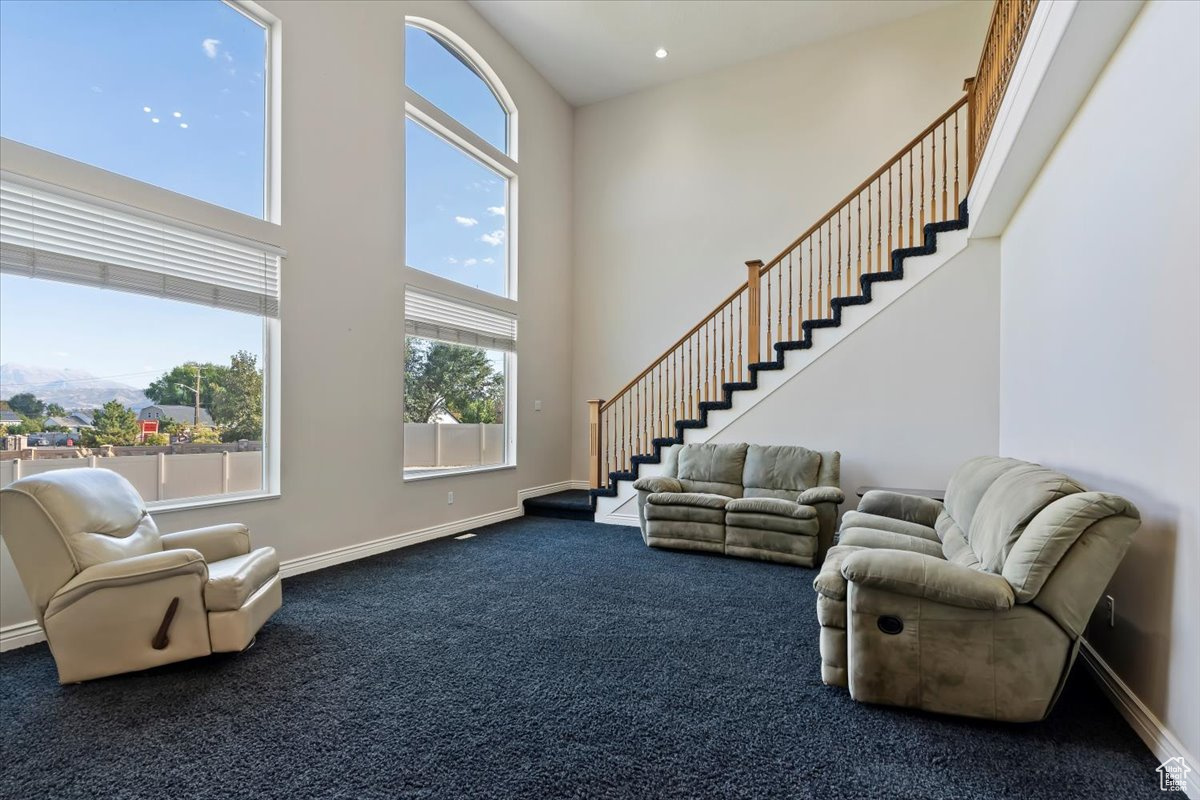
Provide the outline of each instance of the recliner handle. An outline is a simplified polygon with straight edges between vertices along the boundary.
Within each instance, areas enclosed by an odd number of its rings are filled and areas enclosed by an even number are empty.
[[[166,648],[169,643],[168,630],[179,605],[179,598],[175,596],[170,603],[162,621],[152,641],[152,647],[156,650],[161,650]]]

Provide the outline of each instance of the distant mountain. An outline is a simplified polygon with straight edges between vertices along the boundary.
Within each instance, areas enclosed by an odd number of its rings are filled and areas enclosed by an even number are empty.
[[[128,407],[138,410],[152,403],[141,390],[133,386],[109,379],[98,377],[86,371],[75,369],[59,369],[10,363],[0,364],[0,399],[6,400],[15,394],[29,392],[48,403],[57,403],[68,410],[100,408],[105,402],[115,399]]]

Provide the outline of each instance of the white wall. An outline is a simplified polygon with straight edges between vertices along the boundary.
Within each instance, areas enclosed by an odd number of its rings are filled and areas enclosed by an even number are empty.
[[[1145,7],[1049,159],[1002,238],[1000,454],[1038,461],[1078,477],[1092,488],[1120,493],[1138,505],[1144,522],[1111,585],[1118,620],[1112,630],[1098,614],[1086,633],[1090,643],[1193,754],[1200,752],[1200,523],[1200,107],[1199,4],[1152,1]]]
[[[996,453],[998,436],[999,308],[999,249],[995,240],[978,240],[767,398],[713,438],[714,442],[745,442],[798,445],[818,450],[839,450],[842,454],[841,482],[850,509],[856,505],[855,487],[869,485],[905,488],[944,488],[952,471],[969,457]]]
[[[280,242],[289,252],[282,274],[282,498],[234,506],[155,515],[161,529],[175,530],[233,519],[249,523],[255,543],[274,546],[285,560],[517,506],[517,490],[562,481],[568,477],[569,382],[570,240],[572,110],[531,67],[464,2],[261,2],[283,25],[283,215]],[[520,344],[518,356],[518,468],[511,470],[403,484],[402,433],[396,425],[371,448],[356,450],[357,468],[331,471],[311,453],[328,451],[330,409],[370,407],[399,416],[404,358],[402,321],[404,185],[403,32],[406,13],[440,21],[467,40],[503,79],[520,114]],[[6,550],[0,557],[0,627],[33,618]],[[543,411],[532,412],[534,399],[543,401]],[[456,492],[453,506],[446,503],[448,490]]]
[[[575,120],[573,478],[586,479],[586,400],[611,395],[745,279],[744,260],[772,257],[962,95],[962,78],[974,73],[990,11],[990,3],[963,3],[937,12],[578,109]]]

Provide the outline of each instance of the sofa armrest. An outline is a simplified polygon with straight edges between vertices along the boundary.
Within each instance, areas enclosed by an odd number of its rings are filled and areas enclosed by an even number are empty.
[[[795,501],[802,505],[813,505],[827,502],[841,505],[845,500],[845,496],[843,491],[839,487],[829,486],[820,486],[807,489],[800,493]]]
[[[1014,594],[1009,582],[1000,576],[960,566],[939,558],[908,551],[867,549],[849,554],[842,563],[842,575],[851,583],[964,608],[991,610],[1008,610],[1014,605]]]
[[[99,590],[152,582],[181,575],[193,574],[197,576],[197,586],[202,588],[208,576],[206,563],[202,554],[194,549],[174,549],[106,562],[84,569],[55,593],[47,607],[45,614],[47,618]]]
[[[248,529],[244,524],[231,523],[161,535],[164,550],[190,549],[199,551],[207,562],[214,562],[237,556],[248,554],[251,550]]]
[[[683,491],[682,485],[676,478],[664,476],[656,476],[652,477],[643,477],[636,480],[633,485],[635,490],[653,493],[667,492],[678,493]]]
[[[872,490],[865,493],[858,506],[858,511],[916,523],[931,528],[935,527],[936,521],[944,507],[942,502],[925,497],[882,490]]]

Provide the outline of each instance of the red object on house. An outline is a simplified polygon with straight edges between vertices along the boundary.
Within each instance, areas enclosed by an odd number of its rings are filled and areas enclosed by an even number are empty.
[[[158,432],[159,420],[140,420],[141,430],[140,438],[144,442],[146,435]]]

